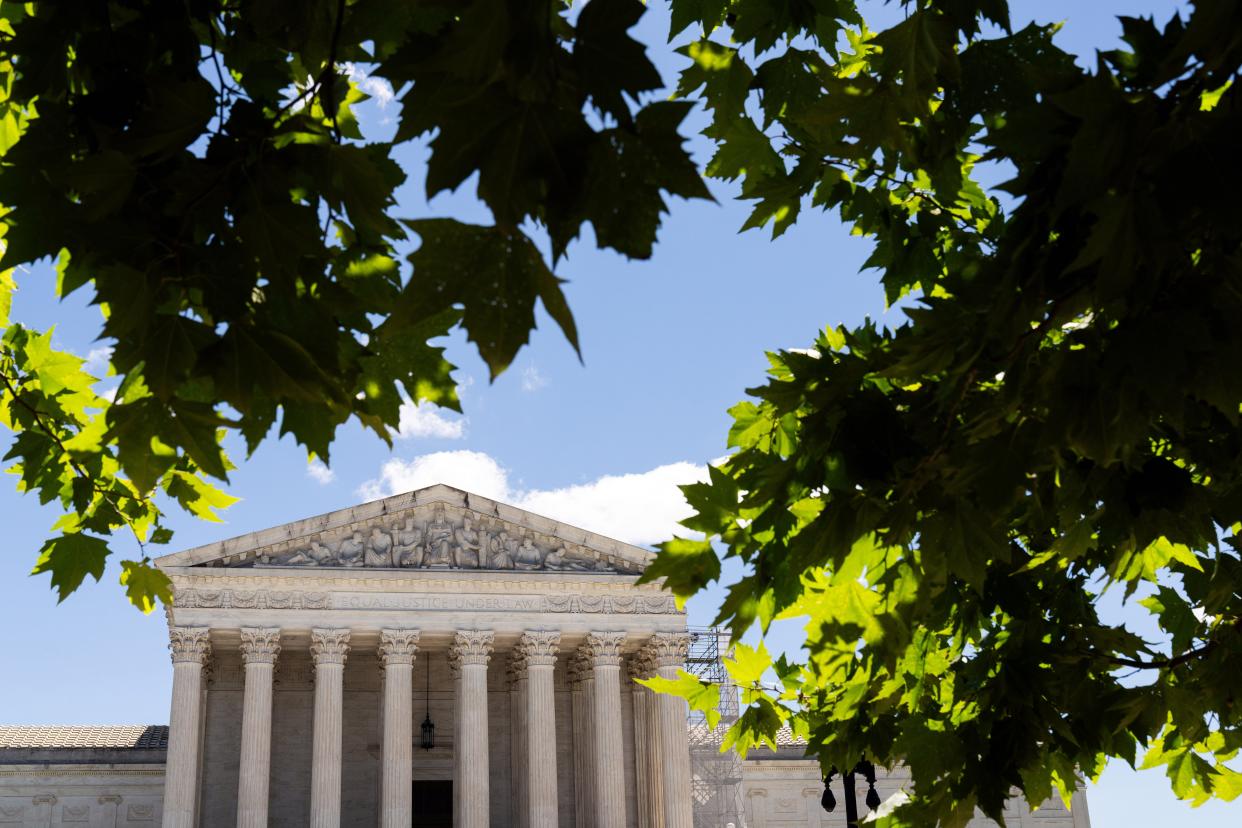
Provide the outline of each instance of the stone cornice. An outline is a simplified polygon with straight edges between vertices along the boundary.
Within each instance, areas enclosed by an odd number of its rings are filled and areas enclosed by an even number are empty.
[[[377,591],[410,590],[426,592],[461,592],[466,584],[474,592],[610,592],[666,594],[658,584],[635,584],[636,576],[598,573],[553,572],[537,574],[526,572],[502,572],[491,570],[461,570],[439,571],[380,569],[328,569],[281,567],[260,567],[243,569],[178,567],[163,570],[172,578],[175,588],[237,588],[314,589],[328,591],[343,588],[353,591]]]
[[[121,767],[111,763],[99,763],[91,765],[82,765],[48,764],[41,763],[27,765],[17,764],[0,767],[0,777],[54,777],[115,776],[154,776],[163,777],[165,773],[165,765],[152,763],[140,766]]]

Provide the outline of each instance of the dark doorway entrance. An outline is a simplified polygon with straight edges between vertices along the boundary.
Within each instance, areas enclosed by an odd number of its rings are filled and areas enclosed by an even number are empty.
[[[451,780],[417,780],[413,783],[413,825],[417,828],[451,828],[453,816],[453,793]]]

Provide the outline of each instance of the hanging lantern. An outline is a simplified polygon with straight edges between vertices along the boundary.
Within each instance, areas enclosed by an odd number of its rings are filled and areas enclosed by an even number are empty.
[[[831,789],[830,785],[835,772],[830,772],[824,780],[824,791],[821,800],[821,806],[826,812],[831,812],[835,809],[836,801]]]
[[[421,725],[421,740],[420,745],[423,750],[430,750],[434,748],[434,734],[435,726],[430,718],[429,705],[429,696],[430,664],[428,658],[426,670],[426,688],[425,692],[426,716]]]
[[[430,750],[434,748],[434,725],[429,716],[422,721],[421,730],[421,747],[425,750]]]
[[[881,800],[875,786],[876,780],[876,774],[874,764],[864,761],[859,764],[868,785],[868,790],[865,801],[869,809],[873,812],[881,806]]]

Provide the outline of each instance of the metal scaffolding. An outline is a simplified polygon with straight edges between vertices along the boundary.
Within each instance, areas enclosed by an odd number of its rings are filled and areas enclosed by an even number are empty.
[[[719,712],[720,720],[716,728],[709,728],[704,714],[691,711],[689,721],[694,826],[701,828],[745,828],[742,795],[742,761],[734,750],[721,752],[724,734],[740,715],[738,693],[724,665],[723,658],[729,648],[729,635],[720,629],[691,627],[686,670],[703,680],[713,682],[721,687]]]

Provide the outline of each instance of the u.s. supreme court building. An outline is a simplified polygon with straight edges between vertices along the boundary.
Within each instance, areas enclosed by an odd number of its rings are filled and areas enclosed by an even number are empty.
[[[793,739],[740,760],[722,753],[692,720],[682,699],[653,693],[633,680],[654,675],[672,677],[695,656],[685,616],[658,586],[634,583],[653,553],[449,487],[435,486],[162,557],[156,562],[174,581],[174,602],[167,610],[173,677],[169,725],[126,727],[0,727],[0,826],[246,826],[467,826],[646,828],[845,825],[842,813],[823,810],[821,771]],[[1086,802],[1078,794],[1072,814],[1056,799],[1032,813],[1014,805],[1008,825],[1087,828]],[[875,784],[883,797],[901,787],[901,769]]]

